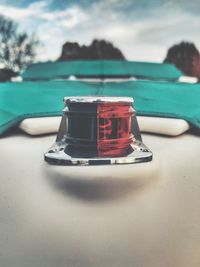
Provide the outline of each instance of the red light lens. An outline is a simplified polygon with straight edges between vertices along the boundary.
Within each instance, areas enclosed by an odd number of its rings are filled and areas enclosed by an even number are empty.
[[[130,148],[130,144],[133,143],[134,139],[132,133],[132,122],[133,110],[132,106],[128,103],[122,103],[99,103],[98,108],[97,114],[98,118],[98,157],[116,157],[125,156],[128,152]]]

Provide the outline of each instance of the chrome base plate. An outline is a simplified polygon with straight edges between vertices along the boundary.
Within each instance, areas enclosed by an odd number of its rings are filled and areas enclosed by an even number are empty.
[[[151,161],[153,157],[152,153],[142,142],[137,140],[132,146],[133,151],[128,155],[125,157],[119,157],[105,158],[107,157],[99,158],[74,158],[64,152],[67,145],[63,142],[61,141],[57,141],[48,151],[44,156],[45,160],[46,161],[51,164],[60,165],[81,165],[85,166],[90,165],[103,165],[124,164],[129,164],[145,162]]]

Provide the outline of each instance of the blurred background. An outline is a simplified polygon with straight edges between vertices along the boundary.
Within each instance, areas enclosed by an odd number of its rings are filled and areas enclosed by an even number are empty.
[[[109,55],[114,54],[114,58],[149,62],[162,62],[165,57],[167,49],[174,44],[184,41],[188,41],[194,43],[198,48],[200,45],[199,32],[200,20],[199,14],[200,8],[200,2],[197,0],[192,1],[182,0],[169,1],[157,0],[103,0],[99,1],[89,0],[69,1],[59,0],[42,0],[38,1],[30,0],[0,0],[0,38],[1,42],[0,53],[0,67],[16,72],[23,70],[29,63],[41,61],[76,59],[76,57],[84,59],[88,52],[94,60],[102,55],[95,55],[95,48],[102,47],[106,52],[109,60]]]
[[[158,0],[126,0],[122,1],[116,0],[103,0],[99,1],[87,0],[72,1],[56,0],[43,0],[39,1],[29,0],[0,0],[0,14],[6,16],[19,24],[19,29],[30,34],[36,34],[43,45],[38,51],[37,60],[44,60],[55,59],[59,56],[61,47],[65,41],[77,41],[78,43],[87,45],[95,38],[105,39],[111,41],[122,50],[124,54],[128,59],[141,60],[160,61],[163,59],[166,49],[175,42],[185,39],[192,41],[199,45],[199,40],[198,36],[200,21],[199,13],[200,9],[200,4],[198,0],[191,1],[183,0],[168,1]]]

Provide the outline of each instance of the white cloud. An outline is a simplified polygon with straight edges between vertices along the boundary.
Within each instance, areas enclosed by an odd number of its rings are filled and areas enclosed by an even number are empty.
[[[150,61],[161,61],[163,58],[168,47],[174,43],[183,40],[194,41],[200,48],[200,41],[198,36],[200,21],[199,16],[195,16],[181,8],[172,1],[160,5],[156,8],[148,9],[135,9],[130,6],[131,0],[122,1],[116,0],[103,0],[92,4],[84,8],[76,4],[69,6],[62,10],[54,10],[49,11],[47,1],[38,1],[25,8],[19,8],[11,6],[0,5],[0,14],[6,15],[16,21],[19,22],[21,29],[31,32],[35,31],[43,43],[38,52],[38,60],[57,59],[61,51],[62,44],[66,41],[77,41],[81,44],[88,44],[93,38],[104,38],[111,41],[122,50],[128,59]]]
[[[30,17],[34,18],[34,17],[36,18],[41,15],[44,9],[47,5],[47,2],[43,1],[39,1],[31,4],[26,8],[20,8],[12,6],[4,5],[0,5],[0,14],[7,16],[16,21],[22,21],[22,23],[25,18],[30,18]]]

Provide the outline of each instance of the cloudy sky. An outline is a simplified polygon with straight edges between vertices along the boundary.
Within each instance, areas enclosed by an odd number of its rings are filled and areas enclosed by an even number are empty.
[[[99,1],[89,0],[40,0],[36,1],[32,0],[0,0],[0,13],[7,16],[15,21],[19,24],[20,30],[36,34],[40,39],[42,44],[38,51],[38,60],[52,60],[57,58],[60,54],[62,44],[67,41],[76,41],[82,44],[89,44],[93,38],[103,38],[111,41],[123,51],[127,59],[145,61],[162,61],[168,47],[175,43],[185,40],[194,42],[199,49],[200,47],[200,39],[199,35],[200,27],[200,0],[195,0],[191,1],[185,0],[175,0],[171,1],[157,0],[103,0]]]

